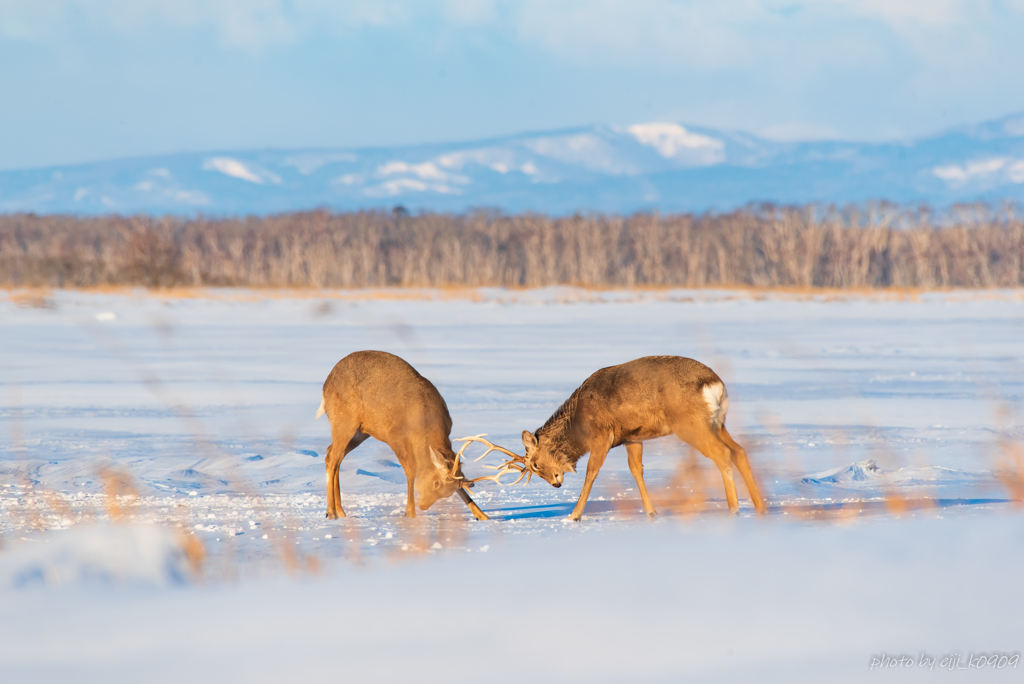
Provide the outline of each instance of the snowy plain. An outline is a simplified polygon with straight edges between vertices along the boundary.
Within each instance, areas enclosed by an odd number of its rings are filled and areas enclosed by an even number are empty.
[[[680,290],[599,292],[554,287],[543,290],[296,292],[261,291],[0,293],[0,540],[0,671],[3,681],[121,681],[242,680],[440,681],[469,675],[488,681],[736,681],[834,681],[970,679],[1017,680],[1021,667],[965,669],[974,653],[1019,654],[1024,645],[1019,569],[1024,561],[1024,519],[1014,492],[995,475],[1024,438],[1024,293],[1017,291],[853,295]],[[621,448],[609,455],[581,524],[565,521],[583,477],[570,475],[560,491],[536,480],[527,486],[478,485],[473,496],[494,520],[478,524],[454,496],[411,521],[403,519],[405,478],[387,446],[368,440],[343,461],[341,487],[348,519],[325,521],[323,453],[330,436],[326,420],[314,421],[321,384],[336,360],[357,349],[382,349],[402,356],[439,387],[454,418],[453,437],[487,432],[496,443],[521,451],[519,432],[534,429],[595,369],[649,354],[676,354],[704,360],[724,378],[730,393],[729,429],[747,449],[772,511],[756,519],[742,485],[740,516],[728,517],[718,474],[672,437],[645,444],[646,479],[662,515],[655,524],[645,519]],[[914,666],[871,668],[872,658],[911,655]]]

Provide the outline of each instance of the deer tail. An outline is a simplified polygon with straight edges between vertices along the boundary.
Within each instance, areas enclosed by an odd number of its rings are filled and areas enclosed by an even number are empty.
[[[318,420],[321,416],[325,414],[325,406],[323,398],[322,398],[318,409],[316,413],[315,420]]]

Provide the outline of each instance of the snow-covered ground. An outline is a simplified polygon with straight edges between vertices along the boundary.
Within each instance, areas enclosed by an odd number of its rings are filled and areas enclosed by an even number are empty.
[[[213,290],[190,293],[0,293],[0,680],[127,681],[341,679],[346,681],[443,680],[470,675],[490,681],[678,681],[689,676],[712,681],[855,681],[877,677],[939,678],[943,655],[961,654],[960,668],[979,652],[1019,653],[1024,647],[1019,571],[1024,559],[1024,521],[1012,490],[997,476],[1024,439],[1024,295],[1020,291],[848,296],[699,291],[599,292],[557,288],[543,290],[297,292]],[[646,479],[661,513],[658,523],[646,522],[621,448],[609,454],[582,524],[565,521],[583,477],[570,474],[565,487],[478,485],[473,496],[494,520],[478,524],[454,496],[411,521],[403,519],[405,479],[388,447],[371,440],[345,458],[341,483],[347,520],[325,521],[323,456],[329,425],[313,420],[326,373],[347,352],[370,348],[399,353],[436,384],[448,402],[456,436],[482,433],[521,452],[520,431],[537,427],[594,369],[650,354],[678,354],[706,361],[725,379],[730,393],[729,430],[747,448],[772,512],[757,520],[740,484],[741,515],[728,517],[718,473],[672,437],[645,444]],[[881,675],[870,661],[880,655],[913,655],[916,664]],[[983,676],[1012,680],[1022,669],[1008,667]],[[917,665],[922,652],[939,657],[933,670]]]

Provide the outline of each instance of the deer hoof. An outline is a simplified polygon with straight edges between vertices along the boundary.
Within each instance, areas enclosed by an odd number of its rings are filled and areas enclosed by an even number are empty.
[[[656,520],[657,518],[657,513],[654,511],[652,511],[647,513],[647,518],[652,521]]]

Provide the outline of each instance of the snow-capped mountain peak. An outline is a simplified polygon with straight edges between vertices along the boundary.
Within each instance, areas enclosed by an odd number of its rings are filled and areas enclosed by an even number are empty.
[[[881,199],[943,206],[967,200],[1024,200],[1024,114],[1018,114],[916,140],[888,143],[825,142],[777,143],[746,134],[667,122],[648,122],[619,127],[597,126],[515,135],[489,140],[386,148],[241,151],[177,154],[41,169],[0,172],[0,211],[48,213],[262,214],[324,207],[339,210],[404,205],[413,210],[460,211],[475,207],[495,207],[509,212],[536,211],[557,214],[582,210],[625,213],[641,210],[680,211],[727,210],[761,200],[785,204],[818,202],[845,203]]]

